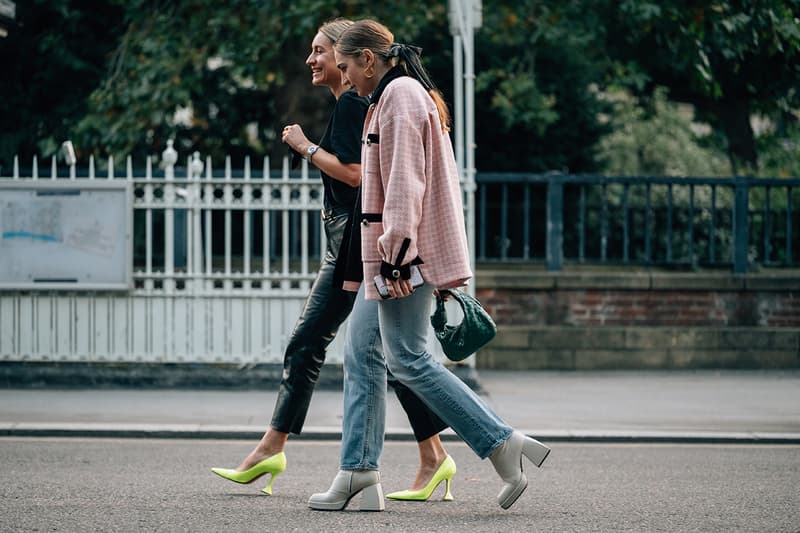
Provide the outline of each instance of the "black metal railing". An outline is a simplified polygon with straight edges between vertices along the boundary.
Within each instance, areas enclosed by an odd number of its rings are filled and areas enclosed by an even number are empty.
[[[739,274],[756,265],[787,268],[800,266],[800,214],[793,209],[800,199],[800,179],[661,177],[618,177],[583,175],[502,173],[479,173],[476,177],[476,256],[481,262],[504,261],[543,262],[548,270],[557,271],[565,264],[607,264],[661,266],[670,268],[727,267]]]

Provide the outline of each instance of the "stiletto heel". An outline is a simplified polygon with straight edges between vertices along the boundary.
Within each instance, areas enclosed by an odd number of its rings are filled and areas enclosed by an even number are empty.
[[[451,481],[456,472],[456,465],[453,459],[448,455],[434,474],[430,481],[423,489],[417,490],[404,490],[387,494],[386,498],[398,500],[411,501],[427,501],[431,496],[435,489],[440,485],[442,481],[446,481],[446,487],[445,494],[443,498],[444,501],[451,501],[454,499],[450,490]]]
[[[497,448],[490,458],[497,473],[505,483],[497,497],[497,501],[503,509],[507,509],[514,504],[527,487],[528,481],[524,471],[522,459],[523,455],[529,459],[539,468],[549,454],[550,450],[547,446],[515,430],[504,443]]]
[[[266,474],[270,474],[271,478],[269,484],[261,491],[267,494],[272,495],[272,488],[275,478],[286,469],[286,457],[283,451],[261,461],[249,469],[242,471],[238,471],[234,469],[216,468],[211,469],[214,473],[228,480],[243,484],[247,484],[252,482]]]
[[[451,483],[451,478],[450,480],[449,478],[445,480],[446,484],[446,490],[445,494],[443,498],[444,501],[453,501],[454,499],[450,489]]]
[[[276,478],[280,473],[275,473],[270,475],[270,480],[267,486],[260,490],[262,492],[271,496],[272,494],[272,487],[274,482]]]
[[[310,508],[317,510],[343,511],[355,495],[362,493],[360,505],[360,511],[383,511],[385,508],[379,472],[375,471],[350,471],[340,470],[327,492],[314,494],[310,498],[308,504]]]

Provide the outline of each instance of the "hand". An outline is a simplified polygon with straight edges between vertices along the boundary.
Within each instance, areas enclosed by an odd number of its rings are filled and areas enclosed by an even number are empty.
[[[395,280],[385,279],[388,291],[391,298],[402,298],[408,296],[413,293],[415,289],[413,287],[410,280],[405,280],[399,279]]]
[[[285,143],[295,150],[302,154],[311,143],[304,134],[302,128],[297,124],[289,124],[282,130],[281,141]]]
[[[450,292],[449,291],[445,289],[440,290],[435,288],[434,292],[435,296],[440,299],[444,301],[448,301],[451,297],[452,296]]]

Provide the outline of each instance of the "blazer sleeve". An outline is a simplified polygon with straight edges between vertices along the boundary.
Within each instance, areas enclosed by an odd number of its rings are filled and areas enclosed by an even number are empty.
[[[398,270],[404,280],[409,278],[408,264],[421,262],[418,251],[418,229],[422,215],[423,198],[426,192],[425,132],[427,121],[424,113],[411,112],[396,115],[380,127],[380,169],[384,194],[384,203],[382,219],[384,233],[378,238],[378,248],[383,260],[381,271],[385,277],[398,277],[386,275]]]

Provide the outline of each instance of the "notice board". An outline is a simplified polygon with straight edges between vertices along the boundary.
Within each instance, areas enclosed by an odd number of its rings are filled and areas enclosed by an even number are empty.
[[[7,183],[0,182],[0,289],[130,289],[132,269],[132,205],[130,184],[101,181],[47,181],[15,180]]]

